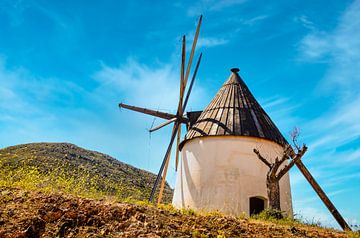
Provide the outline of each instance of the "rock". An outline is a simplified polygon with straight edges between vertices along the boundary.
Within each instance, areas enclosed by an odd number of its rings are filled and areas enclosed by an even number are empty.
[[[64,217],[68,218],[73,219],[77,218],[77,212],[73,211],[69,211],[65,213],[64,216]]]
[[[9,209],[7,212],[8,216],[11,217],[15,215],[15,213],[14,209]]]
[[[135,217],[135,219],[139,221],[144,222],[146,218],[145,214],[138,212],[137,212],[134,217]]]
[[[36,217],[31,220],[30,224],[26,229],[26,230],[22,232],[25,238],[37,238],[41,236],[45,231],[46,222],[42,219],[38,217]]]
[[[70,219],[67,219],[62,223],[61,224],[58,231],[56,236],[59,237],[65,237],[66,230],[74,227],[75,225],[75,221]]]

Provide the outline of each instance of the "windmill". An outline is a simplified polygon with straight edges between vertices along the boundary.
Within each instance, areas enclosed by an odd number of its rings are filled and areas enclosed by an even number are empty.
[[[269,199],[266,194],[265,177],[267,170],[266,165],[277,164],[277,158],[281,158],[285,147],[289,145],[274,123],[256,100],[239,74],[239,68],[231,68],[231,74],[210,103],[203,111],[191,112],[184,114],[199,66],[202,54],[199,57],[184,100],[184,95],[191,67],[202,20],[202,16],[200,16],[187,66],[185,71],[185,35],[182,40],[182,50],[180,84],[180,96],[176,115],[120,103],[119,107],[143,113],[164,119],[167,121],[149,130],[152,132],[172,123],[174,123],[169,143],[148,201],[153,201],[157,187],[162,176],[159,194],[157,203],[161,202],[172,147],[177,135],[176,146],[176,171],[179,167],[172,204],[178,208],[208,209],[217,210],[238,215],[246,211],[250,216],[252,209],[258,212],[264,209]],[[296,159],[295,152],[291,150],[292,161],[283,167],[296,165],[334,217],[341,227],[345,230],[351,230],[346,222],[300,159]],[[292,215],[292,204],[289,177],[285,171],[280,184],[281,190],[281,209]],[[181,124],[186,124],[188,128],[185,138],[181,143]],[[276,159],[270,163],[263,158],[260,153]],[[182,150],[182,159],[179,165],[179,150]],[[257,154],[262,162],[257,159]],[[257,153],[253,153],[255,148]]]
[[[172,147],[176,137],[176,153],[175,168],[177,169],[179,158],[179,146],[181,139],[181,124],[188,124],[189,120],[188,115],[193,115],[190,113],[184,114],[189,98],[196,76],[202,57],[202,52],[199,56],[185,98],[184,97],[185,92],[190,72],[198,38],[202,20],[202,16],[200,16],[196,30],[188,62],[185,70],[186,52],[186,39],[185,34],[182,38],[182,51],[181,62],[180,85],[180,93],[178,106],[176,115],[159,111],[133,106],[122,103],[119,104],[119,107],[158,117],[167,120],[163,123],[150,129],[149,131],[153,132],[172,123],[173,123],[173,127],[170,141],[165,154],[157,176],[152,189],[149,199],[150,203],[154,200],[155,193],[161,178],[162,177],[158,199],[157,203],[161,203],[163,191],[165,184],[166,178]]]

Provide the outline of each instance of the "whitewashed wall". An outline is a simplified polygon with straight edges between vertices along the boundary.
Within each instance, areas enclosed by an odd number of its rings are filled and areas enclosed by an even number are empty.
[[[266,198],[267,202],[266,181],[266,174],[269,168],[261,162],[254,153],[252,149],[257,148],[264,157],[268,159],[273,159],[277,156],[281,158],[282,150],[281,146],[271,141],[253,137],[237,136],[214,136],[197,138],[186,142],[181,152],[182,158],[179,167],[173,200],[173,205],[178,208],[189,208],[207,211],[218,210],[228,214],[238,215],[244,212],[249,215],[249,198],[254,196]],[[288,212],[292,217],[292,205],[289,175],[287,174],[280,181],[281,203],[281,209]]]

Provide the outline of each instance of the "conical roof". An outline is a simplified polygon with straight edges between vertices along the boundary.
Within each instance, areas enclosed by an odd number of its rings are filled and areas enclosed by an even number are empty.
[[[233,68],[230,76],[220,89],[217,94],[188,131],[182,144],[183,146],[185,142],[194,138],[208,136],[249,136],[267,139],[282,145],[287,144],[286,140],[273,122],[254,97],[238,73],[239,69]]]

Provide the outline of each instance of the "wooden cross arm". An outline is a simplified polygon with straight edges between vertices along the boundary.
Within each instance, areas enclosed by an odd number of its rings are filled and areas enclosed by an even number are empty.
[[[254,152],[261,161],[270,168],[271,168],[271,164],[263,157],[262,156],[258,150],[256,149],[253,150]]]
[[[162,111],[157,111],[145,108],[138,107],[130,105],[125,104],[123,103],[119,103],[119,107],[138,112],[154,116],[164,119],[169,120],[177,116],[173,114],[161,112]]]

